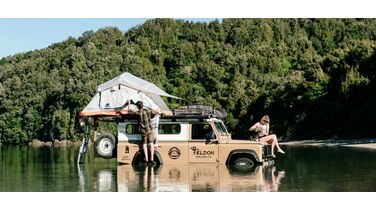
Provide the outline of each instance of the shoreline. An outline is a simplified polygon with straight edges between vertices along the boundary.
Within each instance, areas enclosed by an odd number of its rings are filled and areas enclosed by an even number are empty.
[[[376,151],[376,139],[346,139],[342,140],[303,140],[297,141],[291,140],[293,141],[281,141],[280,144],[283,145],[289,145],[310,146],[339,146],[355,148],[360,148],[375,149]]]
[[[372,149],[376,150],[376,138],[371,139],[347,139],[335,140],[331,139],[325,140],[283,140],[279,141],[279,144],[289,146],[287,145],[306,146],[338,146],[356,148],[361,148]],[[35,147],[40,147],[44,146],[51,147],[61,147],[81,145],[82,142],[78,141],[72,142],[74,141],[66,140],[59,141],[57,140],[53,141],[45,142],[35,139],[29,143],[21,144],[23,145]],[[7,145],[0,142],[0,146],[3,145]],[[90,146],[93,142],[88,142]],[[14,145],[13,143],[9,145]]]

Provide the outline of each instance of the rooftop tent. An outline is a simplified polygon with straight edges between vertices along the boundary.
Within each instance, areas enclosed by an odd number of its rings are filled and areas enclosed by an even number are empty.
[[[135,105],[126,106],[127,102],[131,100],[134,102],[140,101],[144,102],[144,106],[153,109],[160,109],[162,113],[172,113],[160,96],[163,96],[180,99],[179,98],[168,94],[154,84],[144,80],[126,72],[117,77],[98,86],[97,92],[90,102],[79,115],[84,116],[107,115],[114,115],[127,114],[129,108],[132,110],[137,110]]]
[[[135,76],[127,72],[126,72],[117,77],[98,86],[98,92],[101,92],[110,88],[114,86],[115,85],[123,85],[127,87],[132,88],[135,90],[144,92],[145,93],[155,94],[156,95],[163,96],[180,99],[180,98],[170,95],[165,92],[158,87],[154,84],[142,79]]]

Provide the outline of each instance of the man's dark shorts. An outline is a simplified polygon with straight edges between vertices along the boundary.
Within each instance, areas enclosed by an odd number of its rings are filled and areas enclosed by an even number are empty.
[[[154,131],[151,131],[143,135],[143,144],[145,144],[149,143],[153,144],[154,139],[153,132]]]

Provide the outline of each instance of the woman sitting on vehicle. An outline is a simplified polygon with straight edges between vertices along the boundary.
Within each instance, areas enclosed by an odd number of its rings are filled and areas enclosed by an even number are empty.
[[[271,152],[273,157],[277,157],[274,154],[274,147],[277,147],[277,151],[283,154],[285,153],[279,146],[277,138],[275,134],[269,135],[269,125],[270,119],[268,115],[266,115],[262,117],[261,121],[254,124],[249,130],[250,131],[254,131],[258,133],[258,138],[261,144],[264,145],[270,144],[272,145]]]

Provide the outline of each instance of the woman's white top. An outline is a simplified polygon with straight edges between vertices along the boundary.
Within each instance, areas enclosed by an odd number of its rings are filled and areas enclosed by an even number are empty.
[[[255,131],[258,132],[258,137],[262,137],[268,135],[269,133],[269,124],[266,124],[264,125],[259,122],[256,123],[256,127]]]

